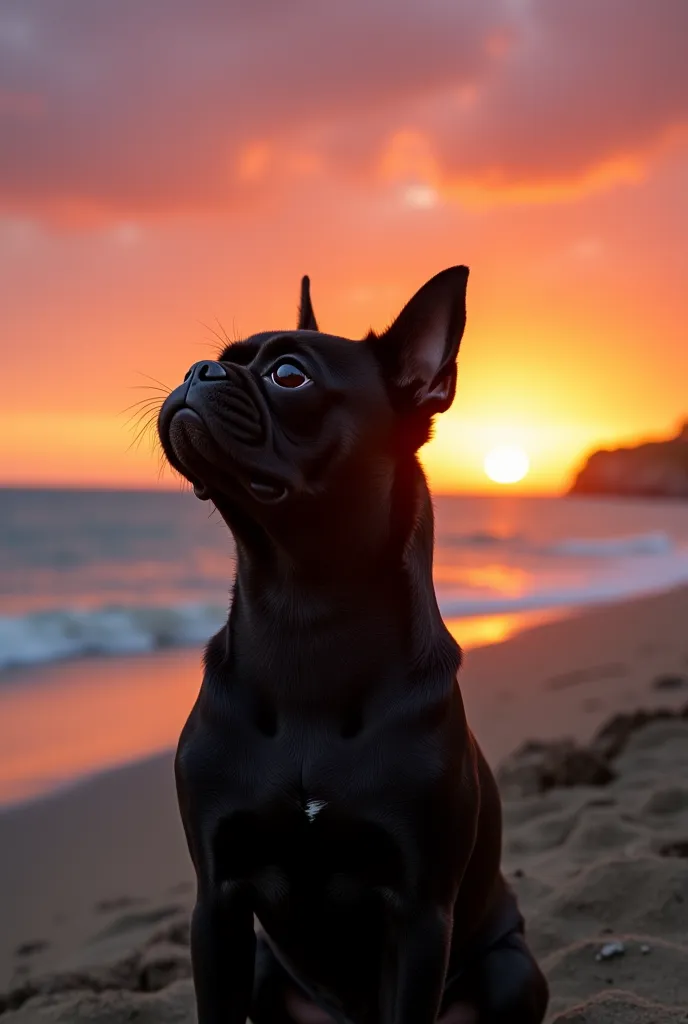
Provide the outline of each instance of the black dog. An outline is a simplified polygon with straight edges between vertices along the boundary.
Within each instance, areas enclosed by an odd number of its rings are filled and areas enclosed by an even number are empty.
[[[545,981],[524,940],[522,916],[500,873],[501,813],[494,779],[467,725],[456,677],[461,652],[441,620],[432,581],[433,519],[430,495],[415,453],[429,437],[433,415],[449,409],[455,393],[457,354],[465,323],[466,267],[453,267],[434,277],[414,296],[386,333],[356,342],[318,332],[304,277],[298,330],[264,332],[227,347],[216,361],[197,362],[160,410],[159,433],[168,461],[193,484],[197,497],[213,501],[236,538],[237,569],[228,623],[207,645],[203,686],[178,744],[176,774],[181,813],[199,885],[190,935],[199,1024],[280,1024],[331,1019],[340,1024],[433,1024],[438,1017],[498,1024],[540,1024],[549,998]]]

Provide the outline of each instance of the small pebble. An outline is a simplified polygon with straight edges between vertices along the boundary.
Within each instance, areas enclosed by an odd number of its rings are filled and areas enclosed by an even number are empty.
[[[19,957],[26,957],[45,950],[49,944],[46,940],[40,939],[36,940],[28,941],[22,944],[15,949],[15,955]]]
[[[688,687],[688,680],[686,677],[677,675],[661,676],[655,679],[652,684],[653,689],[658,690],[675,690]]]
[[[643,955],[649,954],[651,952],[651,948],[648,944],[643,944],[640,946],[640,950]]]
[[[605,944],[596,955],[596,960],[599,961],[607,960],[622,956],[625,954],[625,947],[623,943],[618,941],[614,941]]]

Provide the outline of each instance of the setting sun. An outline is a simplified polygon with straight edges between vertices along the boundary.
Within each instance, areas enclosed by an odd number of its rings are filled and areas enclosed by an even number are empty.
[[[484,460],[484,470],[487,476],[495,483],[504,484],[516,483],[524,478],[528,472],[530,464],[528,456],[522,448],[516,446],[502,445],[489,451]]]

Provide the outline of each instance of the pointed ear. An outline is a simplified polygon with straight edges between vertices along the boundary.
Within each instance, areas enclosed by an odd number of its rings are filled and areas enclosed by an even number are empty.
[[[300,302],[297,329],[317,331],[318,327],[311,303],[310,294],[310,280],[307,275],[302,277]]]
[[[429,416],[448,410],[454,398],[456,383],[456,360],[466,321],[466,293],[469,270],[464,266],[456,266],[443,271],[426,283],[410,300],[390,327],[380,336],[371,336],[369,340],[381,365],[387,384],[402,410],[424,410]]]

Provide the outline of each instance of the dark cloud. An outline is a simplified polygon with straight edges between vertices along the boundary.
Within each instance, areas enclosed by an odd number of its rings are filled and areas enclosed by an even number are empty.
[[[157,0],[93,4],[92,0],[0,0],[0,205],[34,213],[138,215],[189,209],[213,209],[242,202],[261,185],[271,187],[292,173],[369,174],[394,162],[402,175],[426,163],[445,181],[487,189],[583,178],[611,162],[639,160],[688,119],[687,2],[679,0],[487,0],[476,3],[436,0],[400,5],[394,2],[329,4],[316,0],[232,2]],[[401,131],[414,140],[408,169],[393,151]]]

